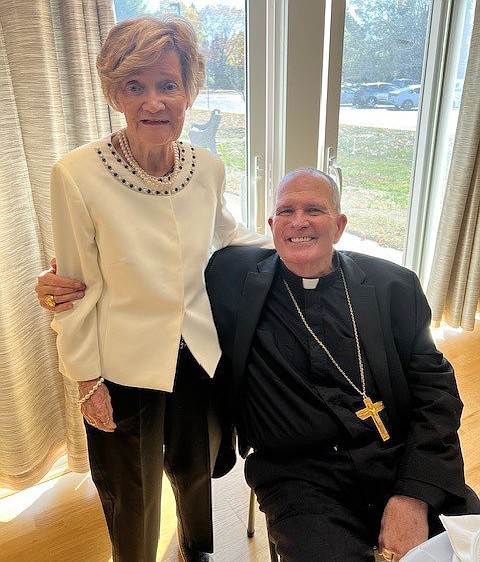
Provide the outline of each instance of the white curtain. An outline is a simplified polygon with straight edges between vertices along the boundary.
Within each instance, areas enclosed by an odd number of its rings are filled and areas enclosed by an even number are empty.
[[[432,310],[433,325],[438,326],[442,320],[454,327],[461,327],[466,330],[473,330],[475,325],[475,313],[479,310],[480,288],[480,98],[479,94],[480,72],[480,2],[477,1],[468,61],[466,71],[462,98],[447,185],[427,294]]]
[[[75,401],[76,385],[64,380],[58,372],[54,338],[50,326],[50,314],[38,306],[33,289],[38,272],[45,269],[53,251],[50,227],[49,192],[49,175],[52,164],[63,154],[84,143],[107,134],[120,126],[120,117],[109,110],[104,101],[95,68],[95,59],[103,40],[114,22],[113,0],[0,0],[0,129],[3,133],[0,153],[0,487],[22,489],[40,480],[62,454],[67,454],[69,467],[76,471],[88,470],[83,424]]]

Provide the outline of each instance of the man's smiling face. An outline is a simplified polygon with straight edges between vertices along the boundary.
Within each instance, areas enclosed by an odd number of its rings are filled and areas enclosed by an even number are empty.
[[[339,213],[335,206],[333,199],[332,189],[327,179],[315,176],[303,171],[288,176],[278,187],[276,203],[273,215],[268,221],[272,231],[275,246],[280,257],[290,271],[302,277],[318,277],[328,274],[332,268],[333,245],[339,240],[345,228],[347,220],[345,215]]]

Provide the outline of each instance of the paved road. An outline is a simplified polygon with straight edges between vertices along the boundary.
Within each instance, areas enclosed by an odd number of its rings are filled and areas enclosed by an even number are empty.
[[[415,131],[417,124],[418,110],[404,111],[381,107],[371,109],[365,108],[355,108],[351,106],[341,106],[339,118],[340,124],[345,125],[351,125],[386,128],[401,130],[408,130]]]
[[[397,111],[387,108],[378,107],[373,109],[361,108],[354,108],[350,106],[342,106],[340,109],[340,124],[389,128],[404,130],[415,130],[417,121],[418,114],[418,110],[406,111]],[[232,92],[212,92],[202,91],[199,95],[194,104],[194,109],[219,109],[223,112],[245,114],[245,103],[239,94]]]
[[[223,112],[245,114],[245,102],[239,94],[234,92],[210,92],[205,90],[200,92],[194,103],[193,109],[219,109]]]

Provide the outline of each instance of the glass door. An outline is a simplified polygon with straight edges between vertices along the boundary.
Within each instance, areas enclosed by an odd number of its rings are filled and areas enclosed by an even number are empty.
[[[425,45],[428,29],[430,0],[412,0],[408,2],[397,0],[347,0],[346,4],[339,119],[337,160],[342,172],[342,206],[349,220],[342,242],[343,247],[387,258],[398,263],[402,262],[409,204],[413,161],[421,95]]]
[[[319,146],[319,166],[339,176],[342,184],[342,206],[349,219],[346,231],[338,247],[375,255],[409,266],[419,272],[435,237],[435,218],[443,196],[441,175],[448,171],[448,155],[455,129],[463,75],[469,46],[475,0],[346,0],[330,2],[330,50],[328,60],[323,62],[329,76],[329,92],[323,112],[325,125],[321,130]],[[343,47],[339,42],[338,35],[343,36]]]

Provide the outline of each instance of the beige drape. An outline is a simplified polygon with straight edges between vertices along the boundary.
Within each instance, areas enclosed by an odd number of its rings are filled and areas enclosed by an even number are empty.
[[[479,309],[480,289],[480,98],[478,91],[480,80],[480,2],[477,2],[463,92],[447,185],[427,294],[432,310],[433,325],[438,326],[442,320],[454,327],[461,327],[466,330],[474,330],[475,314]]]
[[[103,39],[114,22],[112,0],[0,0],[0,128],[2,135],[0,156],[0,487],[24,488],[38,481],[62,454],[67,453],[70,468],[80,472],[88,469],[83,425],[75,401],[75,386],[65,381],[58,373],[55,345],[48,312],[38,307],[33,289],[38,272],[45,268],[49,257],[53,255],[49,208],[49,175],[51,166],[60,156],[79,145],[107,134],[119,124],[104,102],[95,69],[95,58]]]

